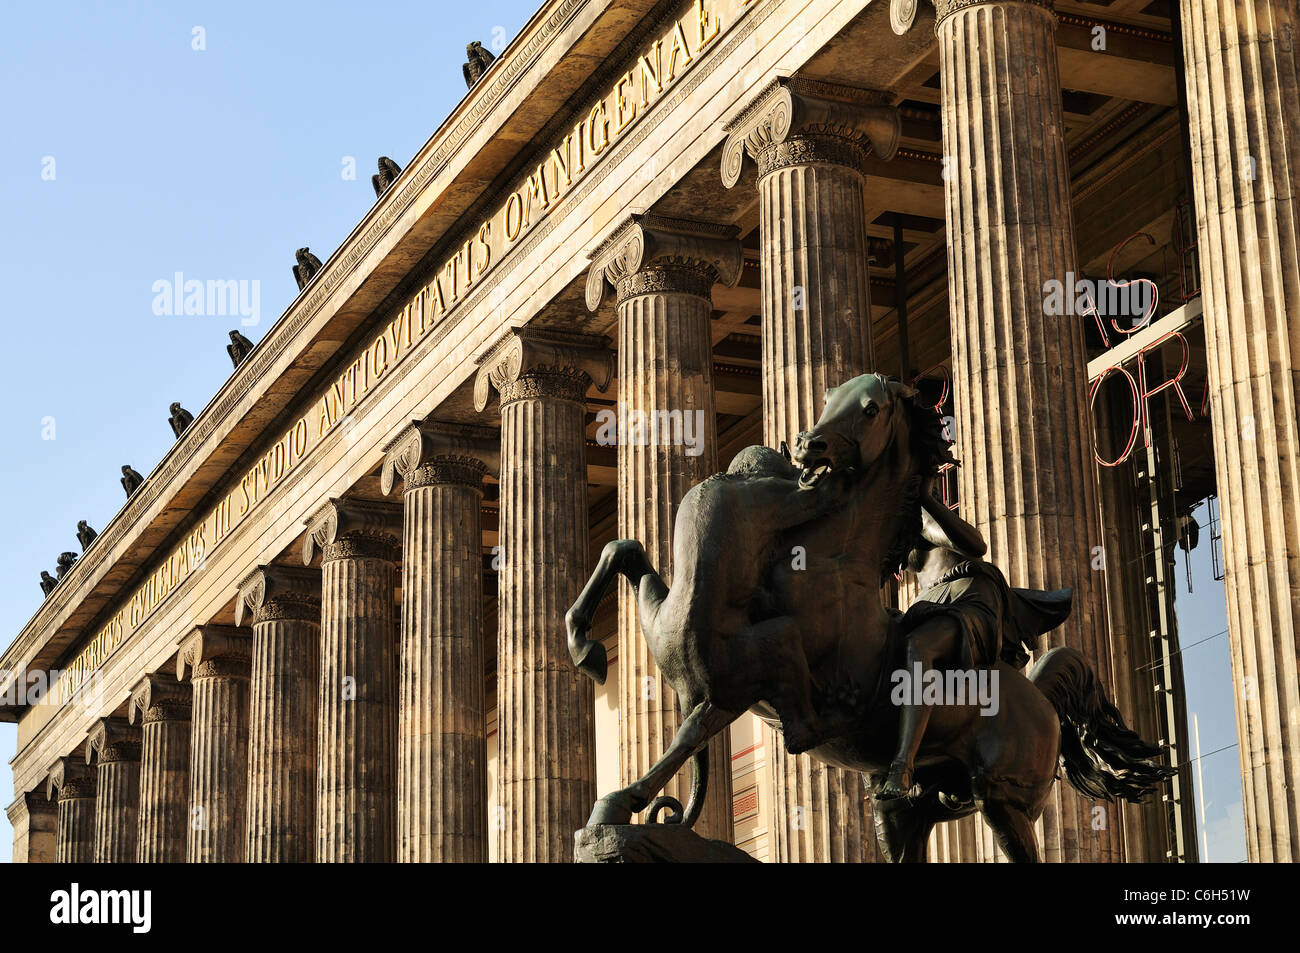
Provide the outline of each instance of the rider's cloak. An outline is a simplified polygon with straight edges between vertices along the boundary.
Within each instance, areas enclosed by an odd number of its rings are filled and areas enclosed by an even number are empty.
[[[956,565],[930,587],[922,592],[906,612],[902,621],[903,631],[912,631],[915,626],[938,615],[945,615],[957,622],[962,632],[962,667],[979,668],[992,666],[999,657],[1015,668],[1023,668],[1029,661],[1029,651],[1035,650],[1038,637],[1060,624],[1069,616],[1072,600],[1072,589],[1049,591],[1011,588],[996,565],[973,557]]]

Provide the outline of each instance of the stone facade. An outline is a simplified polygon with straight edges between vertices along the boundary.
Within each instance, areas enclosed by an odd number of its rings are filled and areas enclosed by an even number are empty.
[[[683,716],[642,632],[630,586],[597,610],[592,630],[611,662],[601,687],[574,670],[564,620],[605,542],[636,538],[671,587],[675,522],[683,497],[751,444],[789,445],[818,419],[826,391],[870,370],[951,383],[939,406],[955,433],[958,503],[1014,586],[1075,589],[1072,619],[1043,643],[1080,649],[1131,722],[1148,734],[1164,723],[1142,675],[1159,653],[1124,641],[1143,628],[1141,572],[1096,572],[1094,552],[1129,553],[1137,497],[1118,473],[1097,474],[1094,431],[1124,414],[1089,390],[1090,364],[1101,352],[1087,318],[1047,312],[1045,286],[1100,267],[1124,233],[1166,227],[1173,211],[1144,196],[1183,171],[1153,166],[1142,137],[1177,128],[1178,84],[1185,86],[1190,181],[1206,337],[1205,452],[1184,464],[1223,501],[1223,547],[1249,850],[1252,860],[1295,860],[1300,842],[1295,599],[1300,571],[1296,334],[1288,302],[1300,293],[1295,217],[1300,120],[1294,5],[1277,0],[1182,0],[1183,73],[1170,64],[1160,16],[1110,11],[1107,69],[1086,58],[1091,19],[1056,15],[1049,0],[937,0],[933,15],[881,0],[685,0],[668,11],[650,0],[550,0],[401,174],[114,519],[74,563],[0,660],[0,670],[64,670],[41,703],[0,705],[20,726],[11,819],[17,861],[566,862],[598,796],[642,777],[669,747]],[[698,827],[720,857],[839,862],[877,860],[869,778],[786,752],[780,731],[748,714],[707,746],[712,781]],[[1163,808],[1108,812],[1058,784],[1037,833],[1049,861],[1159,860],[1175,846]],[[992,838],[972,818],[935,835],[930,859],[996,860]],[[621,832],[641,856],[696,857],[689,839]],[[1128,189],[1117,223],[1098,225],[1076,206],[1105,188]],[[601,859],[618,852],[590,833],[579,852]],[[663,792],[686,801],[688,767]],[[1162,254],[1188,251],[1163,234]]]

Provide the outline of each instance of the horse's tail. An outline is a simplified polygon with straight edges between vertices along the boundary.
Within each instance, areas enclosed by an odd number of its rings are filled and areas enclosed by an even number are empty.
[[[1176,773],[1176,769],[1156,763],[1153,759],[1165,754],[1165,748],[1147,742],[1126,726],[1119,711],[1106,697],[1095,672],[1084,656],[1072,647],[1057,647],[1040,657],[1028,678],[1048,699],[1057,713],[1061,730],[1060,759],[1071,785],[1086,796],[1112,801],[1120,797],[1136,803]]]
[[[701,814],[708,783],[709,767],[707,746],[695,752],[692,761],[692,783],[690,795],[685,810],[676,798],[668,795],[662,795],[654,799],[647,808],[646,823],[656,823],[657,814],[666,807],[672,811],[663,822],[669,824],[679,824],[689,829],[693,827]]]

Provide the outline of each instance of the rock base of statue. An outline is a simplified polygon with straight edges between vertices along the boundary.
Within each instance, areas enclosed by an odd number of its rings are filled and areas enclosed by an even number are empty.
[[[686,828],[667,824],[632,825],[628,824],[597,824],[580,829],[575,834],[574,860],[579,863],[757,863],[755,859],[734,845],[722,841],[706,839]]]

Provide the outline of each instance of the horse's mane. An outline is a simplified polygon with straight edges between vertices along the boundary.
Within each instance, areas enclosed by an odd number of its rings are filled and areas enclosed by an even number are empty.
[[[936,474],[941,466],[948,464],[959,465],[951,452],[950,444],[945,437],[943,419],[932,406],[924,402],[916,392],[901,387],[896,398],[908,415],[912,472],[904,487],[902,499],[903,518],[893,540],[883,556],[881,570],[881,582],[905,568],[910,552],[922,542],[921,489],[926,478]]]

